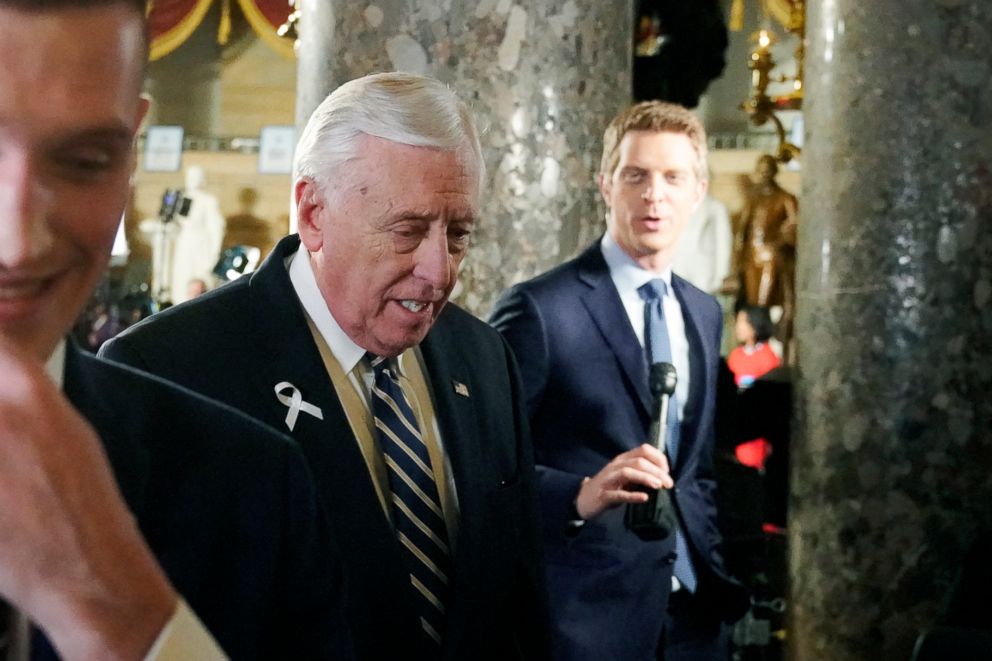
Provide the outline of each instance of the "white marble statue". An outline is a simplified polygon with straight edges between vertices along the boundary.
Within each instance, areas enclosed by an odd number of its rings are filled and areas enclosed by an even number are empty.
[[[172,261],[170,295],[173,303],[179,303],[188,299],[190,281],[200,280],[209,285],[216,281],[211,272],[219,258],[225,231],[225,220],[220,210],[217,198],[204,190],[204,170],[198,166],[192,166],[186,169],[186,187],[183,194],[192,201],[187,216],[176,216],[175,221],[178,227],[172,252]]]
[[[711,196],[707,195],[687,223],[677,247],[677,251],[673,261],[672,270],[699,288],[711,294],[717,294],[724,279],[730,271],[731,254],[733,239],[731,223],[727,209],[723,204]]]

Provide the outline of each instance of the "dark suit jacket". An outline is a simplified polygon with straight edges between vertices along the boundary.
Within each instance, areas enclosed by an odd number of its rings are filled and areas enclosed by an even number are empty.
[[[70,343],[67,354],[64,388],[67,397],[95,429],[103,443],[118,485],[148,544],[171,581],[229,656],[235,659],[314,658],[353,659],[343,611],[344,590],[336,551],[332,548],[309,470],[297,447],[285,437],[234,410],[150,376],[82,354]],[[44,642],[33,649],[34,658],[47,658]]]
[[[538,473],[538,487],[548,547],[548,578],[553,610],[556,656],[562,659],[654,659],[668,595],[674,555],[674,538],[648,542],[638,538],[623,527],[623,507],[608,511],[577,530],[566,525],[583,477],[594,475],[615,456],[647,441],[650,419],[647,360],[630,324],[597,242],[577,258],[537,278],[508,290],[497,303],[491,320],[509,342],[517,358],[524,381]],[[715,393],[721,314],[717,301],[675,275],[672,286],[684,312],[690,351],[690,392],[682,427],[678,458],[671,471],[676,484],[672,496],[700,577],[699,597],[712,599],[713,613],[739,617],[743,596],[724,571],[716,525],[712,463]]]
[[[364,460],[334,390],[284,266],[285,257],[299,247],[299,238],[284,238],[257,272],[134,326],[103,349],[105,356],[145,369],[230,404],[285,431],[287,407],[276,398],[275,384],[288,380],[301,391],[304,400],[322,409],[323,420],[301,412],[292,434],[309,460],[334,530],[347,540],[343,552],[348,586],[347,609],[357,650],[363,659],[427,658],[396,536],[383,513]],[[547,657],[547,618],[534,498],[533,462],[516,368],[508,348],[495,330],[449,303],[420,347],[428,370],[444,446],[452,465],[460,510],[444,655],[446,659],[536,659]],[[467,385],[468,397],[456,393],[455,383]]]

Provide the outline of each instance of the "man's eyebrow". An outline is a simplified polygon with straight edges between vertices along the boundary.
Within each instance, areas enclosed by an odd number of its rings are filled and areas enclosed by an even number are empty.
[[[116,143],[127,146],[132,140],[132,131],[122,123],[113,125],[101,126],[67,132],[53,137],[48,143],[59,146],[93,142]]]
[[[390,219],[382,226],[385,227],[393,226],[404,222],[427,223],[431,223],[438,217],[436,211],[426,209],[406,208],[404,209],[395,209],[391,215]],[[453,214],[448,217],[448,224],[464,225],[469,224],[474,225],[476,222],[476,215],[470,211],[466,213],[461,213]]]
[[[411,208],[401,208],[396,210],[395,211],[395,216],[397,221],[408,220],[428,221],[432,219],[435,214],[428,210],[415,209]]]

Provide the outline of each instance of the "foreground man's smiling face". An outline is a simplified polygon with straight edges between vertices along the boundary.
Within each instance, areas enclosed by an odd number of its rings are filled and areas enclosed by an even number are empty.
[[[0,138],[0,339],[43,360],[68,330],[89,297],[105,267],[128,192],[128,180],[133,164],[133,138],[147,104],[138,99],[145,56],[141,16],[124,4],[31,13],[0,6]]]

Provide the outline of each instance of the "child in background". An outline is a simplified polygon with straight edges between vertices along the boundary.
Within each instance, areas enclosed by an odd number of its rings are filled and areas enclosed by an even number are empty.
[[[780,365],[780,359],[767,342],[773,333],[774,327],[767,308],[755,306],[744,306],[737,312],[735,330],[736,340],[742,344],[731,352],[727,360],[728,366],[733,373],[738,387],[745,388],[751,385],[756,379]]]

